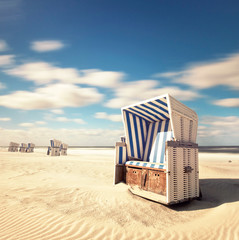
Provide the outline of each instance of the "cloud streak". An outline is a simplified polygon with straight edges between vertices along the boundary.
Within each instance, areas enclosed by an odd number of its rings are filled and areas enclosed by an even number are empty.
[[[221,145],[222,143],[226,145],[237,145],[238,140],[239,124],[239,117],[237,116],[218,117],[216,116],[204,116],[200,121],[200,125],[198,131],[198,135],[199,143],[202,143],[201,142],[205,145]]]
[[[7,51],[8,50],[8,46],[5,40],[1,40],[0,38],[0,52],[3,51]]]
[[[239,108],[239,98],[228,98],[226,99],[222,99],[214,101],[213,104],[216,105],[224,107],[234,107]]]
[[[7,74],[14,76],[19,77],[25,80],[34,82],[35,84],[40,85],[47,84],[55,82],[67,83],[78,84],[85,84],[87,85],[107,88],[113,88],[118,85],[121,79],[123,78],[124,74],[120,72],[106,71],[102,71],[97,69],[85,70],[78,70],[74,68],[62,68],[58,67],[46,62],[31,62],[3,71]]]
[[[105,103],[105,106],[111,108],[120,108],[134,103],[140,101],[161,95],[167,93],[180,100],[184,100],[186,101],[195,99],[201,97],[197,92],[189,90],[183,90],[177,87],[158,87],[159,82],[154,80],[139,80],[141,81],[137,81],[127,82],[123,83],[115,89],[115,97],[109,100]]]
[[[3,66],[10,65],[14,64],[15,61],[14,60],[15,56],[13,55],[0,55],[0,67]]]
[[[31,49],[34,51],[39,52],[43,52],[54,51],[62,49],[64,46],[64,44],[60,41],[54,40],[50,40],[48,41],[35,41],[31,43]]]
[[[104,119],[109,120],[115,122],[121,122],[122,120],[122,116],[119,114],[108,114],[105,112],[98,112],[96,113],[95,113],[94,117],[98,119]]]
[[[100,128],[96,129],[78,129],[80,128],[68,129],[63,128],[57,129],[53,129],[45,127],[32,127],[30,126],[25,129],[8,129],[0,128],[1,136],[0,141],[0,145],[8,145],[10,141],[19,142],[33,142],[37,145],[44,146],[49,146],[49,140],[54,138],[56,139],[60,139],[65,142],[72,146],[113,146],[120,136],[124,134],[123,130],[101,129]]]
[[[29,110],[40,109],[47,109],[69,107],[80,107],[85,106],[91,104],[97,103],[103,99],[103,95],[99,93],[96,89],[92,88],[81,88],[77,86],[70,84],[53,84],[40,88],[35,89],[33,92],[27,91],[17,91],[13,93],[6,95],[0,95],[0,106],[17,109]]]
[[[205,89],[221,85],[230,87],[232,89],[239,89],[239,83],[238,79],[239,73],[239,54],[235,54],[225,58],[215,61],[192,65],[186,68],[185,70],[177,72],[172,72],[160,73],[153,76],[170,78],[174,80],[174,82],[191,86],[197,89]]]

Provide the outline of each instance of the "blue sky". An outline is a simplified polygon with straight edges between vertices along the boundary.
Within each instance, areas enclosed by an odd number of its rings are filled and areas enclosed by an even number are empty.
[[[51,138],[56,138],[72,145],[112,145],[124,134],[120,111],[121,107],[149,98],[168,93],[196,111],[199,117],[198,144],[203,145],[238,145],[239,139],[239,7],[238,1],[135,1],[68,0],[35,1],[25,0],[0,0],[0,145],[8,145],[9,141],[24,142],[33,142],[39,145],[48,145]]]

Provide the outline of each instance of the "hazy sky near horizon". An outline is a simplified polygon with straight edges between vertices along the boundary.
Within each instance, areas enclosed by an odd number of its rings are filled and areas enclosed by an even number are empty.
[[[163,94],[168,93],[197,112],[199,118],[198,141],[199,145],[239,145],[239,1],[186,1],[86,0],[35,0],[0,0],[0,145],[8,145],[9,141],[24,142],[33,142],[38,145],[49,145],[49,140],[55,138],[72,145],[113,145],[124,133],[120,109],[121,107]]]

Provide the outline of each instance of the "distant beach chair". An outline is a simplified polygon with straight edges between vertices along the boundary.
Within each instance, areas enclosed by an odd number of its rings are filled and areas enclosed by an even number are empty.
[[[34,150],[35,144],[31,143],[28,143],[28,145],[26,149],[26,152],[30,153],[34,152]]]
[[[19,152],[23,152],[21,153],[26,152],[27,148],[27,144],[23,143],[22,142],[19,150]]]
[[[60,151],[61,141],[54,139],[52,140],[50,140],[50,146],[51,144],[50,150],[48,147],[48,151],[51,156],[60,156]]]
[[[60,149],[61,155],[67,155],[67,151],[68,145],[64,143],[62,143]]]
[[[198,146],[196,143],[198,120],[197,114],[192,110],[169,95],[167,94],[161,96],[128,106],[121,109],[123,115],[126,138],[121,138],[121,142],[116,142],[116,149],[114,185],[122,181],[129,185],[129,189],[133,194],[168,205],[190,200],[194,198],[198,198],[200,193],[199,188],[198,153]]]
[[[14,142],[10,142],[9,145],[8,151],[11,152],[18,152],[18,150],[19,144]]]

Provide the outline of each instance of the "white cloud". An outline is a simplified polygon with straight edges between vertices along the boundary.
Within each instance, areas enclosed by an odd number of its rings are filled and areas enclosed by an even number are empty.
[[[36,121],[35,124],[40,125],[45,125],[47,123],[44,121]]]
[[[26,122],[27,123],[20,123],[19,126],[24,127],[33,127],[34,125],[34,123],[30,123]]]
[[[84,70],[80,71],[81,76],[78,80],[78,83],[81,83],[95,86],[108,88],[109,87],[117,87],[120,81],[124,76],[124,74],[120,72],[106,71],[101,71],[96,69],[93,69],[89,70]]]
[[[2,83],[0,81],[0,89],[3,89],[7,87]]]
[[[62,108],[65,107],[79,107],[88,105],[96,103],[102,100],[103,95],[99,93],[96,89],[92,88],[81,88],[77,86],[70,84],[53,84],[40,88],[38,88],[31,92],[29,91],[17,91],[7,95],[0,95],[0,106],[11,108],[27,110],[40,109]]]
[[[3,122],[11,121],[11,118],[10,118],[4,117],[6,118],[0,118],[0,121],[5,121]]]
[[[56,121],[63,122],[74,122],[80,124],[85,124],[85,121],[81,119],[71,119],[64,117],[59,117],[55,118]]]
[[[176,83],[186,84],[198,89],[203,89],[212,87],[220,85],[228,86],[233,89],[239,89],[239,82],[238,78],[239,74],[239,54],[234,54],[232,56],[215,61],[198,64],[193,65],[188,67],[183,71],[177,72],[172,72],[157,74],[158,77],[164,77],[173,78]]]
[[[237,145],[239,137],[239,117],[237,116],[218,117],[214,116],[204,116],[200,121],[200,125],[198,131],[198,140],[199,144],[208,145]]]
[[[61,109],[52,109],[51,112],[55,114],[59,114],[58,115],[64,114],[64,111]]]
[[[12,55],[0,55],[0,66],[2,66],[14,64],[14,57],[16,56]]]
[[[47,41],[35,41],[31,43],[31,49],[38,52],[42,52],[53,51],[61,49],[65,46],[64,45],[61,41],[54,40],[51,40]]]
[[[5,129],[1,128],[0,130],[1,136],[0,141],[0,145],[8,145],[10,141],[19,142],[32,142],[39,146],[48,146],[50,142],[49,141],[54,138],[59,139],[63,142],[67,143],[71,146],[114,146],[116,141],[120,140],[120,136],[124,135],[123,130],[115,129],[117,130],[107,129],[78,129],[80,128],[72,129],[63,129],[65,128],[58,129],[54,129],[43,127],[27,127],[29,128],[17,129]]]
[[[0,51],[7,51],[8,50],[8,46],[6,42],[6,41],[0,39]]]
[[[94,116],[95,118],[100,119],[105,119],[115,122],[121,122],[122,120],[122,116],[119,114],[108,114],[105,112],[97,112]]]
[[[7,74],[23,78],[24,80],[31,81],[38,85],[51,83],[54,82],[70,83],[81,84],[86,84],[88,85],[108,88],[114,88],[122,78],[123,78],[124,74],[120,72],[106,71],[102,71],[97,69],[85,70],[79,70],[72,68],[60,68],[46,62],[33,62],[31,63],[27,63],[5,71]]]
[[[109,100],[105,105],[106,106],[112,108],[120,108],[137,102],[140,101],[158,96],[167,93],[180,100],[192,100],[201,97],[197,92],[189,90],[181,90],[180,88],[176,87],[166,87],[158,88],[158,81],[152,80],[139,80],[141,81],[126,82],[121,84],[121,86],[120,86],[115,89],[115,98]]]
[[[239,105],[239,98],[230,98],[226,99],[222,99],[214,101],[213,104],[220,106],[227,107],[237,107],[238,109]]]

